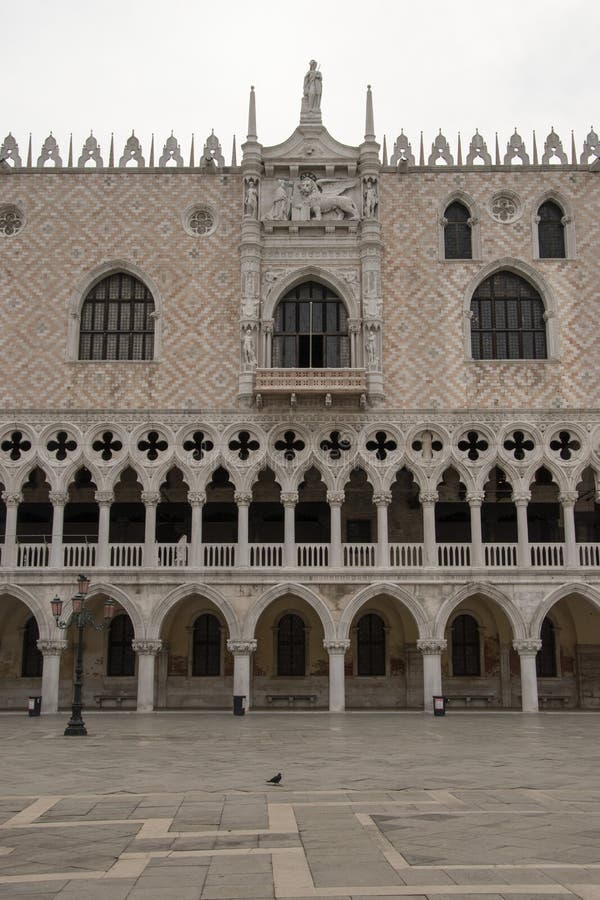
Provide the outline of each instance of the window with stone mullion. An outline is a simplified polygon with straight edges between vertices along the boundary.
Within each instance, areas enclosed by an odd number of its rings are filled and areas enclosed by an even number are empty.
[[[546,334],[543,300],[528,282],[513,273],[500,272],[485,280],[475,291],[471,304],[471,338],[473,359],[538,359],[547,357]]]
[[[350,366],[350,344],[347,332],[347,315],[344,305],[333,291],[316,282],[309,282],[298,286],[287,293],[276,308],[273,341],[272,366],[278,368],[345,368]]]
[[[304,622],[297,614],[287,614],[280,619],[277,630],[277,675],[290,677],[304,676],[306,663],[305,656],[306,651],[305,630]]]
[[[447,223],[444,228],[445,259],[472,259],[472,241],[471,228],[468,222],[470,215],[469,211],[462,203],[452,202],[445,211],[444,216]]]
[[[142,282],[127,273],[114,273],[101,281],[90,290],[82,306],[80,326],[80,347],[79,358],[83,360],[137,360],[152,359],[154,350],[154,322],[152,316],[154,305],[152,294]]]
[[[385,676],[385,627],[382,619],[377,614],[367,614],[361,618],[358,624],[357,635],[357,676]]]
[[[215,677],[220,675],[221,641],[221,631],[218,619],[213,614],[203,614],[196,619],[193,630],[193,647],[192,676]]]
[[[478,623],[472,616],[465,614],[456,617],[452,626],[452,671],[454,676],[480,676],[480,648]]]
[[[539,220],[538,227],[539,258],[565,258],[565,238],[562,209],[555,203],[550,200],[541,205],[538,211]]]
[[[134,634],[133,626],[128,615],[124,614],[115,617],[111,623],[109,631],[108,661],[107,670],[107,675],[113,677],[133,676],[135,672],[135,653],[132,646]]]

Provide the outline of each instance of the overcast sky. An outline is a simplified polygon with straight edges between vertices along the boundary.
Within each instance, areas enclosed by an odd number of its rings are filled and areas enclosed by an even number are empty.
[[[464,154],[477,127],[493,153],[494,133],[498,131],[502,153],[515,125],[530,148],[532,128],[536,130],[540,154],[545,137],[553,124],[570,154],[570,131],[574,128],[578,154],[591,125],[600,128],[599,63],[600,4],[594,0],[429,0],[425,3],[390,0],[252,0],[223,0],[211,3],[194,0],[19,0],[1,4],[0,141],[12,130],[25,157],[28,134],[32,131],[34,158],[50,129],[58,139],[65,165],[69,132],[73,132],[75,157],[92,128],[107,159],[111,131],[115,133],[115,153],[119,156],[132,127],[142,140],[147,159],[151,132],[155,134],[157,158],[172,128],[187,162],[192,131],[196,140],[196,155],[212,128],[221,140],[229,165],[233,133],[240,144],[245,140],[249,86],[256,85],[259,140],[267,146],[284,140],[298,123],[303,79],[310,58],[318,59],[323,75],[323,122],[336,139],[356,145],[363,139],[366,84],[372,84],[378,141],[386,134],[389,152],[402,127],[416,148],[423,129],[426,152],[440,127],[455,148],[457,131],[461,130]]]

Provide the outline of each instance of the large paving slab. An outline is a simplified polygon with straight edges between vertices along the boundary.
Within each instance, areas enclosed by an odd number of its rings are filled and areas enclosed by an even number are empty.
[[[234,717],[223,713],[88,714],[88,738],[65,738],[63,716],[0,715],[0,898],[48,900],[189,900],[301,900],[318,897],[351,900],[395,897],[527,900],[556,897],[600,900],[600,767],[597,762],[600,719],[594,714],[455,713],[438,719],[419,713],[309,714],[281,712]],[[279,770],[284,774],[280,787],[265,784]]]

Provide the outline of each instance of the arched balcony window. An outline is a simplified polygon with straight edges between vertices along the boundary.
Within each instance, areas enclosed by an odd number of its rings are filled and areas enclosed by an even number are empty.
[[[30,617],[26,622],[23,633],[22,660],[22,677],[41,677],[43,666],[43,656],[38,648],[37,643],[39,636],[39,631],[37,622],[34,617]]]
[[[133,625],[130,618],[127,614],[121,614],[114,617],[110,626],[108,640],[108,654],[107,675],[115,677],[133,676],[135,672],[135,653],[132,647],[134,632]]]
[[[379,615],[372,613],[365,615],[359,620],[357,630],[357,676],[380,676],[385,675],[385,624]]]
[[[539,258],[565,258],[566,254],[565,239],[564,212],[556,202],[549,200],[541,205],[538,210],[538,232]]]
[[[154,355],[154,318],[155,306],[153,296],[144,283],[134,276],[125,272],[116,272],[102,279],[91,288],[86,297],[81,310],[79,345],[79,360],[152,360]]]
[[[221,630],[219,621],[215,615],[208,613],[201,615],[195,620],[193,628],[193,647],[192,676],[219,676],[221,669]]]
[[[458,201],[453,201],[446,209],[443,216],[446,221],[444,228],[444,250],[446,259],[472,259],[472,243],[470,219],[471,215],[466,206]]]
[[[556,644],[556,634],[554,626],[551,620],[547,617],[545,617],[542,624],[541,631],[541,638],[542,646],[536,657],[536,669],[538,677],[557,677]]]
[[[456,617],[452,626],[452,672],[454,676],[480,676],[480,648],[478,623],[473,617],[467,614],[463,614]]]
[[[471,347],[473,359],[547,359],[546,328],[544,317],[544,303],[538,291],[525,279],[511,271],[498,271],[486,279],[476,288],[471,301]]]
[[[282,676],[304,676],[306,668],[306,645],[305,626],[301,617],[295,614],[285,614],[279,621],[277,628],[277,675]]]
[[[276,368],[347,368],[351,365],[350,346],[347,323],[347,313],[344,304],[334,291],[322,284],[315,282],[306,282],[291,289],[281,300],[275,310],[272,357],[272,365]]]

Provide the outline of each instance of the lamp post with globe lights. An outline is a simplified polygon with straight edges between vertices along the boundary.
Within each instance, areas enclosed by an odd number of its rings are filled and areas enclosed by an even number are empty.
[[[88,625],[99,631],[109,628],[114,612],[114,601],[108,597],[104,604],[104,622],[97,624],[90,611],[84,608],[90,581],[86,575],[79,575],[77,581],[78,592],[72,597],[72,610],[66,622],[61,620],[63,602],[57,595],[51,602],[52,614],[58,628],[66,630],[75,625],[78,632],[77,652],[73,688],[73,697],[71,717],[64,732],[65,736],[83,736],[88,734],[82,716],[83,656],[83,638],[84,628]]]

